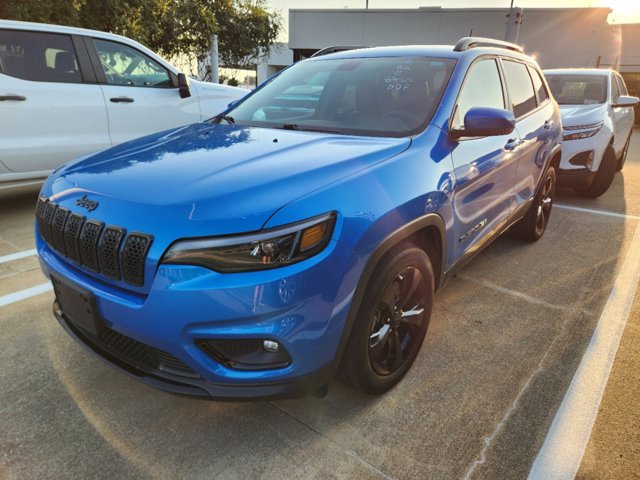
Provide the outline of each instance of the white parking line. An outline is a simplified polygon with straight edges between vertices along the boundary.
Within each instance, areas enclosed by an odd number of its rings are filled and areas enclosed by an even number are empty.
[[[13,293],[0,297],[0,307],[2,307],[31,297],[52,290],[52,284],[49,282],[42,284]]]
[[[36,255],[37,254],[37,250],[35,249],[31,249],[33,250],[24,251],[0,257],[0,264],[20,259]]]
[[[591,434],[602,398],[621,338],[634,300],[636,288],[640,280],[640,226],[635,231],[625,259],[589,344],[541,448],[529,474],[529,480],[571,480],[575,478]]]
[[[627,219],[640,220],[640,216],[629,215],[620,213],[594,209],[584,208],[571,205],[562,204],[554,203],[554,207],[556,208],[575,211],[594,214],[614,217]]]

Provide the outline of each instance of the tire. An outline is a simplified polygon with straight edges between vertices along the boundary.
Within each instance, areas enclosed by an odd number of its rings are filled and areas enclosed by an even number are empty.
[[[556,182],[556,175],[553,167],[549,167],[544,176],[542,182],[538,191],[534,198],[533,202],[524,217],[511,227],[511,231],[518,237],[528,242],[534,242],[540,239],[546,230],[552,209]]]
[[[611,144],[606,149],[592,185],[590,187],[583,189],[576,189],[577,193],[588,198],[597,198],[606,192],[609,188],[614,178],[618,162],[615,155],[615,152]]]
[[[623,169],[628,153],[630,143],[631,135],[632,134],[630,134],[623,148],[623,150],[620,157],[617,161],[617,164],[616,171],[620,171]]]
[[[403,378],[413,363],[425,338],[431,314],[434,292],[434,274],[428,255],[422,250],[409,243],[404,243],[393,249],[382,258],[371,276],[344,353],[342,358],[340,378],[356,389],[371,394],[380,394],[390,389]]]

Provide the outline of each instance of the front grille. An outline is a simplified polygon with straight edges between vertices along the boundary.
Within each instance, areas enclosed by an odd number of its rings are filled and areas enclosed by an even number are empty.
[[[43,197],[39,197],[36,209],[36,219],[41,236],[48,245],[62,255],[76,263],[94,272],[117,280],[121,278],[130,285],[140,286],[144,285],[144,274],[147,255],[153,239],[150,235],[138,232],[127,235],[123,228],[116,226],[105,226],[103,222],[72,213]]]

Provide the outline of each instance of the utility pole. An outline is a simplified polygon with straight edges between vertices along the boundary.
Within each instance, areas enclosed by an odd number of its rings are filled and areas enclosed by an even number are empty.
[[[518,44],[520,28],[523,18],[523,9],[518,7],[514,7],[514,0],[511,1],[509,12],[506,16],[507,18],[505,38],[506,41]]]
[[[218,46],[218,42],[217,35],[213,34],[211,38],[211,82],[215,83],[219,83],[219,73]]]

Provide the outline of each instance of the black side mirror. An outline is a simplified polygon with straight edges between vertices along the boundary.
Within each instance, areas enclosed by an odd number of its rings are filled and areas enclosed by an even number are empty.
[[[188,77],[183,73],[178,73],[178,84],[179,94],[181,98],[187,98],[191,96],[189,81]]]

